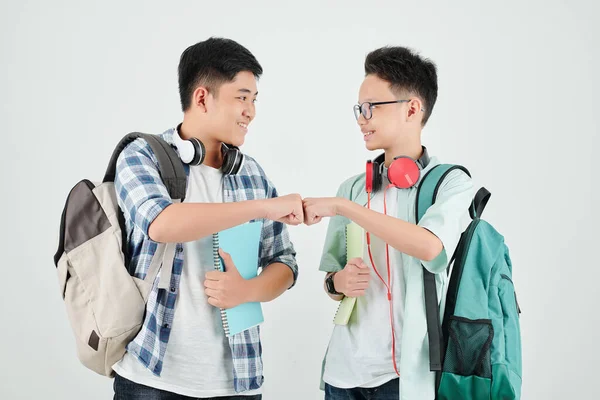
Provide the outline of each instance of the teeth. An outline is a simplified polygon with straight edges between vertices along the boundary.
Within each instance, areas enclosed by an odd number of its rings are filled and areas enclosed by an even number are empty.
[[[375,132],[371,131],[363,134],[365,135],[363,136],[369,136],[373,134]]]
[[[244,128],[246,128],[249,126],[247,124],[239,123],[238,124],[238,125]]]

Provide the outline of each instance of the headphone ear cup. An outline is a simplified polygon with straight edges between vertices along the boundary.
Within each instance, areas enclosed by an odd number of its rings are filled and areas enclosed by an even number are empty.
[[[242,150],[237,150],[235,151],[236,155],[236,160],[234,164],[234,166],[231,173],[234,174],[238,174],[242,169],[244,165],[245,159],[245,155],[240,151]]]
[[[223,159],[222,172],[227,175],[234,175],[239,173],[243,166],[245,159],[244,155],[237,147],[223,144],[223,148],[224,152]]]
[[[408,189],[416,184],[420,177],[420,169],[417,163],[412,159],[408,157],[396,157],[388,169],[388,178],[391,184],[401,189]]]
[[[373,164],[371,160],[368,160],[366,164],[365,188],[367,193],[372,193],[373,191]]]
[[[194,149],[194,155],[192,159],[188,164],[192,165],[196,166],[202,164],[205,158],[206,150],[205,152],[205,147],[201,141],[196,138],[193,137],[189,139],[189,142],[193,145]]]
[[[380,190],[382,185],[382,179],[380,167],[380,163],[374,162],[372,164],[372,171],[373,181],[372,186],[373,192],[376,192]]]

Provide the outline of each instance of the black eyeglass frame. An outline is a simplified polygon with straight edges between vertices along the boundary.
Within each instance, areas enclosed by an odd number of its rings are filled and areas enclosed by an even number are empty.
[[[361,114],[362,114],[365,119],[368,120],[372,118],[372,110],[373,106],[390,104],[399,103],[410,102],[412,99],[404,99],[400,100],[391,101],[375,102],[364,102],[360,104],[354,104],[353,109],[356,120],[358,120]],[[423,107],[420,111],[425,111]],[[368,105],[368,107],[364,108],[365,105]],[[368,109],[368,117],[366,113]]]

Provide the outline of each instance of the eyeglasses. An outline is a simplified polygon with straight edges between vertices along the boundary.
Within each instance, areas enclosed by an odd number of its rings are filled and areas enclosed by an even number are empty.
[[[365,102],[361,104],[357,104],[353,106],[354,114],[356,119],[358,120],[361,114],[362,114],[365,119],[368,120],[372,118],[372,110],[374,106],[390,104],[408,102],[412,100],[406,99],[404,100],[400,100],[380,102]],[[422,108],[421,111],[425,111]]]

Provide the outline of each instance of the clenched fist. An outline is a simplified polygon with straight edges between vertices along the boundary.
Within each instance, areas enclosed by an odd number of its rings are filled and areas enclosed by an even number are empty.
[[[304,214],[304,223],[307,225],[312,225],[321,221],[323,217],[332,217],[337,215],[337,210],[340,198],[334,197],[330,197],[326,198],[307,198],[303,200]]]
[[[265,218],[268,219],[292,225],[298,225],[303,223],[304,219],[304,213],[302,201],[302,197],[298,194],[289,194],[289,195],[268,199],[264,201],[265,213]]]

